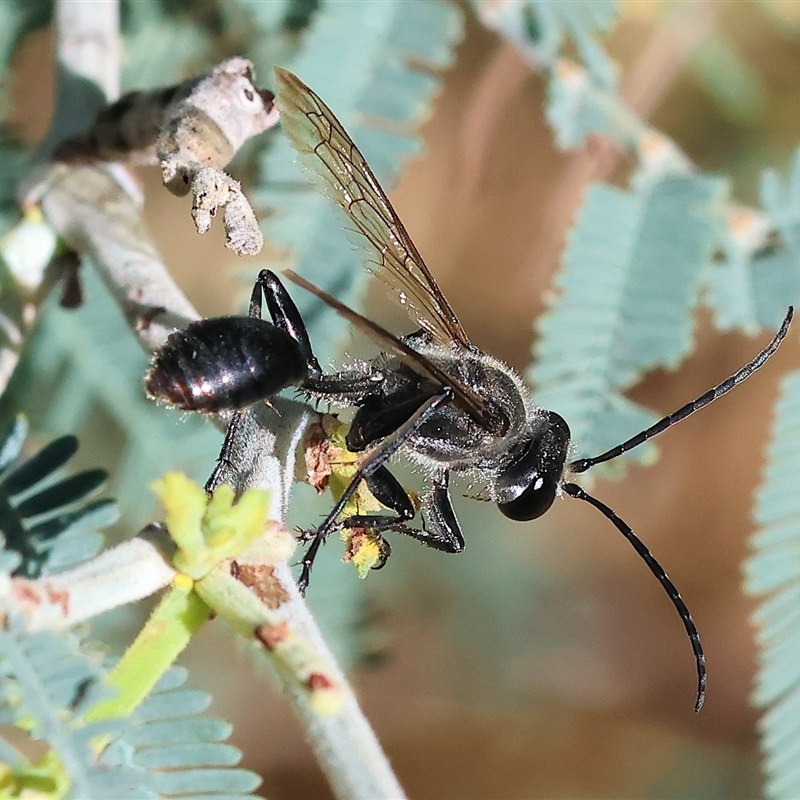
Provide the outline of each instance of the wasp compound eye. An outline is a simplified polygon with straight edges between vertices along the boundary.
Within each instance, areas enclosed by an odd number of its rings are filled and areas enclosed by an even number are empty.
[[[551,506],[555,498],[564,467],[570,435],[566,422],[554,412],[543,412],[542,424],[527,437],[517,444],[508,463],[497,478],[496,485],[499,510],[508,518],[519,521],[529,521],[542,516]]]
[[[556,497],[557,481],[551,476],[545,476],[537,474],[530,485],[516,498],[508,502],[498,504],[498,508],[504,516],[516,521],[529,521],[540,517],[550,508]]]

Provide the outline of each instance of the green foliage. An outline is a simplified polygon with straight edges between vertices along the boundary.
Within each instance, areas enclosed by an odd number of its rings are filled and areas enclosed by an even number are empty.
[[[551,2],[547,0],[524,0],[520,2],[494,3],[490,0],[472,0],[478,12],[507,38],[531,53],[531,57],[546,64],[550,64],[561,55],[569,41],[573,42],[584,64],[596,81],[602,85],[614,85],[615,73],[611,61],[597,41],[597,36],[610,28],[618,13],[617,0],[586,0],[580,3],[568,2]]]
[[[597,41],[597,36],[609,28],[617,14],[617,3],[613,0],[588,0],[584,2],[549,2],[545,0],[523,0],[519,2],[494,3],[490,0],[472,0],[481,20],[515,45],[528,60],[545,68],[550,74],[549,93],[545,116],[553,128],[558,144],[565,148],[582,146],[588,134],[613,131],[620,115],[616,104],[607,100],[615,95],[616,73],[613,64]],[[582,67],[563,58],[572,43],[581,59]]]
[[[124,724],[106,722],[89,726],[82,725],[81,716],[88,706],[109,693],[103,687],[103,670],[80,651],[78,640],[69,634],[41,633],[27,636],[13,622],[8,630],[0,631],[0,716],[5,725],[13,723],[29,732],[30,736],[48,744],[54,757],[38,763],[30,763],[20,753],[12,762],[14,792],[35,789],[57,796],[57,787],[72,786],[69,796],[88,799],[107,797],[112,786],[126,785],[130,776],[124,769],[111,770],[99,764],[92,746],[92,738],[119,734]],[[4,749],[14,748],[5,740]]]
[[[800,297],[800,150],[798,150],[784,180],[775,169],[764,170],[761,176],[759,193],[763,217],[742,217],[724,245],[723,258],[708,271],[709,291],[706,299],[717,315],[720,325],[725,328],[736,326],[749,330],[756,328],[773,328],[780,324],[789,303],[796,303]],[[775,231],[775,240],[767,246],[762,245],[757,235],[766,225]]]
[[[274,0],[268,3],[257,0],[232,0],[218,6],[230,34],[242,42],[241,51],[253,60],[257,72],[268,84],[272,66],[289,62],[302,47],[302,35],[315,18],[321,4],[319,0]]]
[[[204,693],[182,689],[187,671],[170,669],[130,718],[86,722],[85,715],[96,703],[110,696],[105,669],[83,652],[77,639],[69,633],[25,635],[15,624],[0,632],[0,723],[16,725],[51,748],[45,758],[31,763],[7,739],[0,737],[0,757],[10,769],[2,778],[3,796],[36,790],[45,796],[103,800],[110,797],[170,797],[189,794],[195,797],[247,797],[261,782],[257,774],[234,767],[241,760],[240,750],[225,743],[232,729],[228,723],[203,715],[212,700]]]
[[[187,676],[186,669],[174,668],[169,670],[135,712],[126,731],[105,750],[101,760],[103,765],[111,768],[128,770],[137,775],[142,786],[148,788],[155,796],[165,798],[189,795],[200,798],[237,798],[250,796],[262,780],[256,773],[235,767],[241,759],[241,751],[225,742],[233,731],[230,724],[204,714],[212,700],[206,693],[182,688]]]
[[[596,80],[607,85],[613,84],[615,77],[614,68],[605,52],[596,41],[596,36],[609,29],[617,14],[617,3],[613,0],[593,0],[581,3],[552,3],[545,0],[529,0],[527,6],[530,11],[527,17],[531,22],[529,30],[533,44],[549,55],[555,56],[562,48],[567,36],[572,39],[583,62]]]
[[[747,564],[747,589],[762,598],[754,619],[758,626],[759,656],[760,664],[754,701],[758,706],[768,710],[761,721],[762,747],[765,753],[766,796],[772,800],[790,800],[800,793],[800,766],[796,757],[800,743],[800,715],[797,710],[800,699],[800,623],[800,496],[796,490],[797,475],[800,468],[800,374],[796,372],[786,376],[782,382],[763,480],[756,502],[755,519],[758,529],[751,542],[754,551]]]
[[[143,396],[143,376],[149,361],[131,335],[107,290],[91,269],[83,269],[81,279],[87,298],[78,311],[62,309],[53,302],[46,310],[5,402],[9,404],[23,404],[35,428],[54,436],[70,431],[91,434],[95,418],[102,421],[102,437],[94,443],[99,446],[100,462],[110,474],[112,490],[117,494],[122,521],[128,530],[137,530],[150,521],[155,513],[155,500],[146,486],[169,467],[185,471],[203,481],[213,466],[222,436],[198,417],[187,418],[157,408]]]
[[[716,245],[720,224],[717,207],[725,195],[725,181],[707,176],[675,176],[628,192],[606,185],[591,186],[572,231],[564,259],[564,267],[555,280],[561,293],[539,323],[540,336],[529,376],[538,403],[563,415],[585,454],[599,454],[655,421],[653,414],[627,400],[622,394],[648,370],[658,366],[674,368],[692,347],[692,314],[700,284],[700,272]],[[641,458],[647,448],[639,448],[630,455]]]
[[[106,471],[96,469],[84,471],[63,479],[54,479],[55,474],[76,452],[78,445],[76,437],[66,436],[55,440],[23,463],[14,466],[24,442],[28,424],[19,416],[5,438],[0,450],[0,528],[3,532],[7,549],[18,554],[21,563],[13,571],[27,577],[56,572],[91,558],[100,548],[103,540],[99,530],[115,522],[118,516],[114,502],[107,499],[87,501],[106,481]]]

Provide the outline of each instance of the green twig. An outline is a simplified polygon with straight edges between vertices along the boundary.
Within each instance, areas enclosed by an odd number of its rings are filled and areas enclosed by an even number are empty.
[[[189,643],[192,637],[211,614],[211,610],[192,589],[189,581],[189,590],[176,584],[165,594],[139,634],[109,675],[109,682],[119,691],[115,696],[92,707],[86,715],[87,723],[112,718],[127,717],[144,699]]]

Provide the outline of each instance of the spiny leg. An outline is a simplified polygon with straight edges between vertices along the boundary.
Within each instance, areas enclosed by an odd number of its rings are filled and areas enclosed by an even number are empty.
[[[234,442],[237,436],[245,415],[248,409],[242,409],[233,413],[227,427],[225,437],[219,454],[213,470],[204,487],[206,493],[210,494],[223,482],[222,478],[222,474],[225,469],[233,468],[233,463],[230,457],[234,448]]]
[[[376,473],[395,452],[442,406],[452,400],[453,392],[449,387],[444,387],[440,393],[430,398],[399,428],[362,457],[357,471],[337,502],[313,536],[313,540],[302,560],[302,568],[298,583],[301,592],[304,593],[309,583],[312,566],[321,545],[332,531],[341,526],[337,519],[347,503],[353,496],[361,481]]]
[[[399,533],[410,537],[427,546],[440,551],[453,554],[461,552],[465,545],[460,526],[453,510],[448,488],[449,480],[449,471],[443,471],[435,476],[433,489],[424,495],[422,505],[423,529],[413,528],[397,518],[384,517],[375,517],[370,529],[380,535],[387,532]],[[381,559],[372,569],[377,570],[384,566],[391,552],[389,542],[381,535]],[[367,517],[360,518],[353,516],[344,521],[344,527],[360,527],[353,521],[365,523]],[[413,518],[414,513],[412,505],[409,519]],[[389,505],[384,499],[380,500],[385,505]],[[398,486],[405,493],[398,481]],[[369,485],[376,497],[378,496]]]
[[[387,529],[412,537],[430,548],[449,553],[459,553],[464,549],[465,544],[460,525],[453,509],[449,493],[449,471],[442,471],[434,476],[434,484],[431,491],[423,497],[422,515],[423,519],[423,530],[400,524],[392,526]]]
[[[395,512],[396,516],[389,516],[374,514],[356,514],[343,521],[342,526],[348,528],[369,528],[376,531],[411,520],[415,514],[415,510],[407,493],[395,476],[390,472],[386,466],[382,465],[372,473],[365,475],[364,480],[368,488],[373,495],[381,504]]]

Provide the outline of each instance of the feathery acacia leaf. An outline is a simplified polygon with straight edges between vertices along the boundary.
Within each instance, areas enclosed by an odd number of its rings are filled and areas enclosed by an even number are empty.
[[[97,702],[110,697],[105,671],[82,654],[78,642],[72,634],[46,632],[29,636],[13,623],[10,630],[0,632],[0,720],[6,724],[17,722],[34,737],[48,743],[55,759],[30,765],[9,743],[0,737],[0,754],[14,771],[15,784],[20,790],[49,781],[54,785],[68,785],[70,797],[102,800],[109,797],[170,797],[190,793],[195,797],[228,797],[232,799],[249,796],[261,781],[257,774],[234,767],[242,759],[239,749],[224,743],[231,731],[230,724],[200,715],[211,703],[208,694],[181,689],[187,671],[172,668],[130,719],[108,719],[86,725],[82,715]],[[108,743],[104,748],[97,748],[98,736]]]
[[[773,330],[779,326],[788,305],[800,303],[800,149],[798,149],[784,178],[774,168],[762,171],[759,187],[762,214],[742,213],[734,231],[729,232],[728,240],[723,247],[723,257],[720,262],[710,266],[705,276],[708,287],[705,300],[714,312],[721,328],[739,327],[750,332],[765,328]],[[764,246],[768,226],[776,233],[776,241]]]
[[[106,473],[102,470],[88,470],[58,481],[46,483],[76,452],[79,443],[74,436],[65,436],[51,442],[35,455],[0,478],[0,529],[3,533],[7,549],[18,554],[20,561],[15,571],[30,578],[45,572],[51,572],[71,566],[94,555],[103,543],[98,530],[115,522],[118,516],[112,500],[97,500],[75,507],[106,482]],[[18,419],[0,449],[0,462],[8,469],[19,454],[27,427],[23,420]]]
[[[241,751],[225,742],[232,730],[229,724],[202,714],[212,701],[206,693],[182,689],[187,673],[183,668],[172,668],[163,676],[150,695],[135,711],[124,737],[106,750],[102,760],[109,764],[123,764],[140,772],[143,784],[149,786],[163,798],[188,794],[198,798],[225,796],[232,800],[250,796],[262,780],[253,772],[235,767],[241,759]]]
[[[13,621],[9,629],[0,631],[0,663],[2,670],[0,707],[9,722],[16,721],[34,737],[47,743],[58,760],[49,762],[51,778],[54,786],[65,780],[72,787],[71,796],[99,800],[107,795],[108,768],[99,764],[90,740],[81,724],[80,716],[86,706],[111,694],[104,684],[104,671],[82,653],[76,638],[65,632],[57,634],[46,632],[28,636]],[[25,780],[40,781],[47,778],[47,767],[29,765],[25,762],[17,765],[15,773],[21,789],[27,785]],[[103,734],[119,734],[126,722],[104,723]],[[114,769],[114,780],[125,785],[126,768]]]
[[[766,711],[760,723],[767,776],[765,795],[772,800],[790,800],[800,793],[800,764],[796,758],[800,745],[800,604],[800,496],[797,491],[797,476],[800,472],[800,375],[796,372],[785,377],[782,382],[769,449],[769,458],[756,502],[755,519],[758,529],[751,539],[752,553],[746,565],[746,583],[748,592],[762,598],[754,616],[758,628],[759,656],[760,663],[754,702]]]
[[[616,71],[612,62],[597,41],[597,36],[610,27],[618,12],[616,0],[586,0],[582,2],[553,2],[549,0],[521,0],[517,2],[497,2],[493,0],[472,0],[479,19],[515,46],[526,59],[545,68],[550,74],[548,101],[545,114],[561,147],[581,147],[590,133],[616,133],[620,110],[615,102],[608,102],[608,98],[615,97]],[[583,66],[564,59],[564,52],[570,43],[574,44]]]
[[[585,0],[579,3],[547,0],[522,0],[518,2],[497,2],[493,0],[472,0],[479,18],[513,42],[531,50],[534,58],[547,64],[552,62],[561,54],[569,40],[573,41],[583,62],[595,80],[602,85],[613,85],[616,73],[610,60],[597,41],[597,37],[610,28],[618,14],[617,0]]]
[[[674,368],[692,347],[692,314],[700,284],[699,276],[717,241],[719,224],[715,208],[725,191],[725,181],[707,176],[671,177],[629,192],[605,185],[591,186],[570,237],[561,273],[555,279],[561,293],[539,323],[540,338],[535,348],[535,364],[529,372],[537,403],[561,414],[569,423],[576,440],[585,452],[602,452],[655,420],[651,413],[627,400],[622,393],[647,371],[659,365]]]

